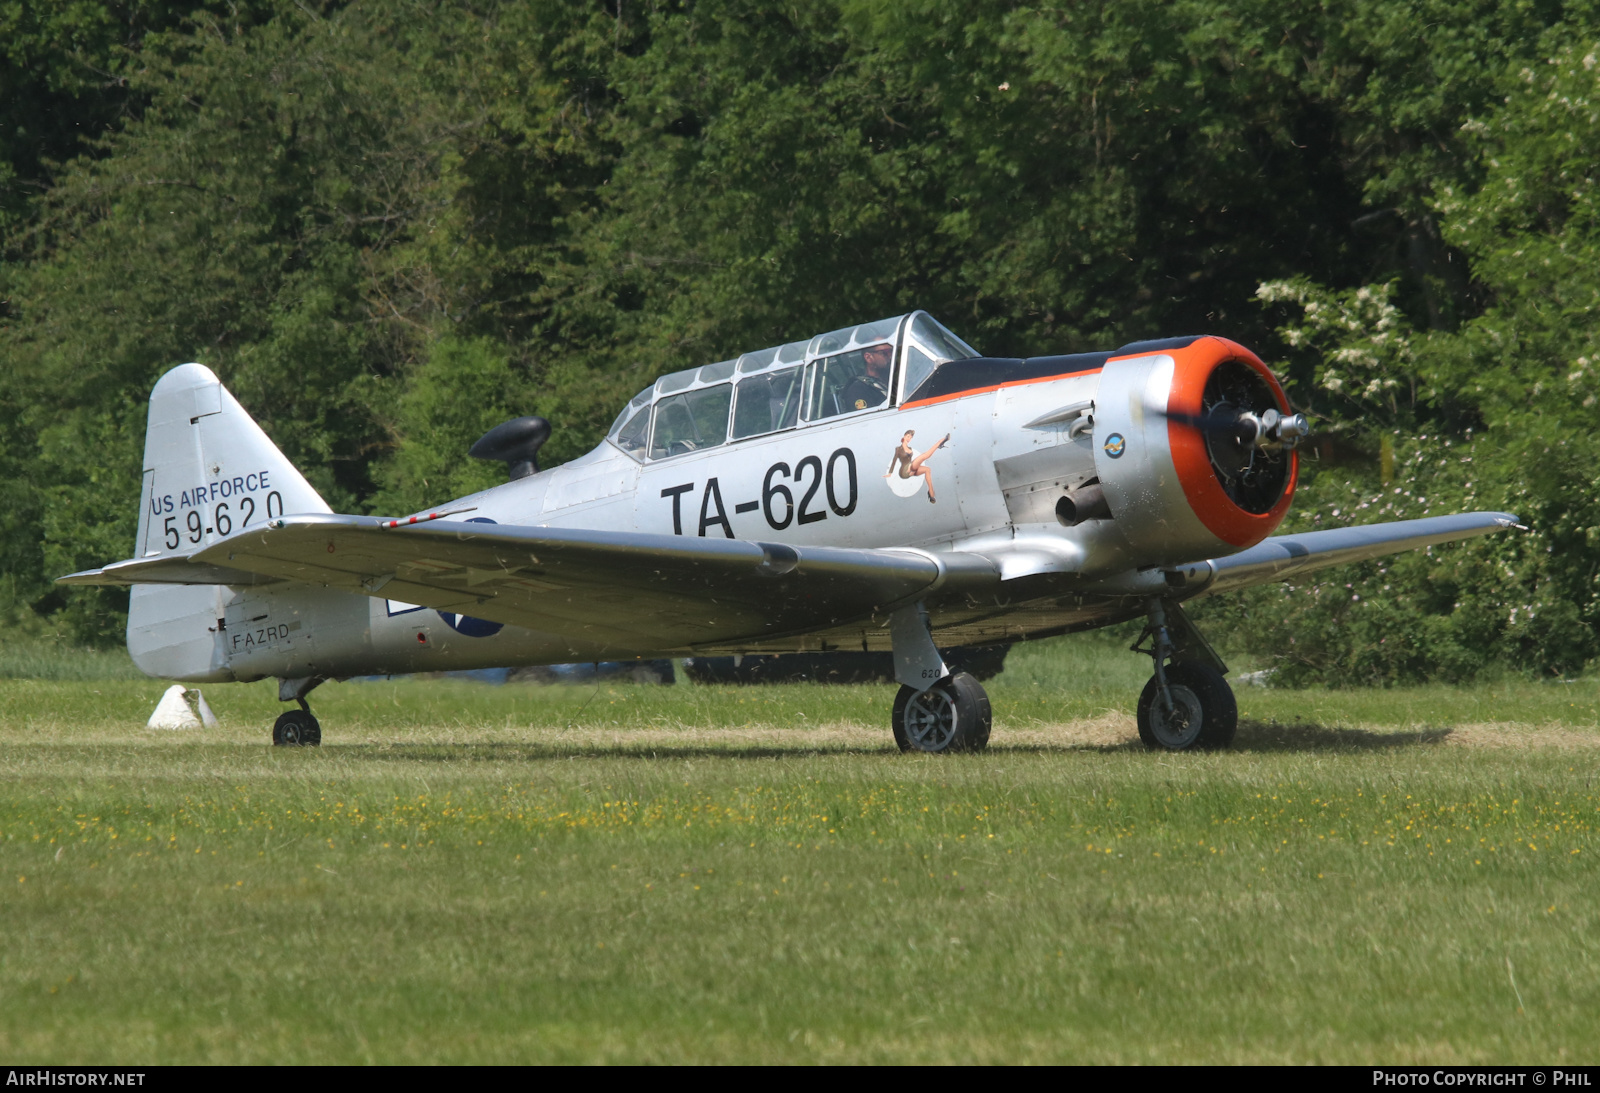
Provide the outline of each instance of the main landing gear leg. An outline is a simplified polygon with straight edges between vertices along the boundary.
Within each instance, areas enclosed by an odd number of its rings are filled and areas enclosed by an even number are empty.
[[[295,679],[279,679],[279,701],[296,701],[300,709],[285,711],[276,719],[273,729],[273,745],[278,746],[319,746],[321,741],[320,723],[311,712],[305,696],[326,679],[312,676]]]
[[[892,710],[893,737],[902,751],[946,752],[983,750],[988,742],[991,726],[991,712],[986,693],[976,679],[968,673],[950,673],[932,639],[925,609],[919,604],[897,610],[890,619],[896,677],[902,684]]]
[[[1223,748],[1232,744],[1237,726],[1237,705],[1224,675],[1228,669],[1176,603],[1153,596],[1147,603],[1148,623],[1131,649],[1152,656],[1155,673],[1141,693],[1136,710],[1140,738],[1148,748],[1174,751]]]

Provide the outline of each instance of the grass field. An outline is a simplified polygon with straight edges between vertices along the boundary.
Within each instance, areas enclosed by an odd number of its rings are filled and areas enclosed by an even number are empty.
[[[266,740],[279,705],[270,684],[207,689],[220,729],[161,734],[142,727],[163,685],[131,678],[114,662],[0,682],[0,890],[7,942],[0,952],[0,1054],[12,1062],[922,1061],[1595,1063],[1600,999],[1599,687],[1589,681],[1376,691],[1240,690],[1240,745],[1225,755],[1153,755],[1137,747],[1129,710],[1147,667],[1102,642],[1075,638],[1021,648],[990,690],[997,716],[993,747],[980,757],[904,757],[893,751],[886,725],[893,687],[491,687],[454,681],[329,684],[314,695],[327,740],[322,749],[272,750]]]

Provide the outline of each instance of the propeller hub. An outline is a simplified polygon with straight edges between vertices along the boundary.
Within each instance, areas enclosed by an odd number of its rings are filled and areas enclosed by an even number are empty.
[[[1272,510],[1289,484],[1292,457],[1287,452],[1296,445],[1305,419],[1299,415],[1287,415],[1278,408],[1276,392],[1266,378],[1240,359],[1221,361],[1209,374],[1202,393],[1200,411],[1193,422],[1202,433],[1213,472],[1232,502],[1250,514],[1262,515]]]
[[[1276,431],[1277,438],[1286,446],[1294,446],[1301,439],[1309,435],[1309,423],[1304,414],[1296,413],[1281,419]]]

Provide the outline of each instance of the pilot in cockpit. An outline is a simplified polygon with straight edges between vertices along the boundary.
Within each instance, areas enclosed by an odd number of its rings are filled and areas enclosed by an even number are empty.
[[[866,371],[848,384],[842,394],[842,411],[861,410],[881,405],[888,399],[888,387],[893,350],[889,344],[883,343],[867,347],[861,351]]]

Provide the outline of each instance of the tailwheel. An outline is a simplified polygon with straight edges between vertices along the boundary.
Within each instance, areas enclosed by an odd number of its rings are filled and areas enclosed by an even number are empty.
[[[296,709],[284,712],[277,718],[273,728],[273,745],[278,746],[319,746],[321,741],[320,723],[309,711]]]
[[[956,673],[920,692],[909,686],[902,686],[893,707],[892,722],[894,738],[901,750],[939,753],[983,750],[988,743],[991,727],[991,711],[986,692],[974,677],[967,673]]]
[[[1180,661],[1166,665],[1164,670],[1171,701],[1170,712],[1162,700],[1160,679],[1153,676],[1143,689],[1137,704],[1137,721],[1140,738],[1148,748],[1174,751],[1226,748],[1233,742],[1237,726],[1237,706],[1232,690],[1221,673],[1209,664],[1196,661]]]

